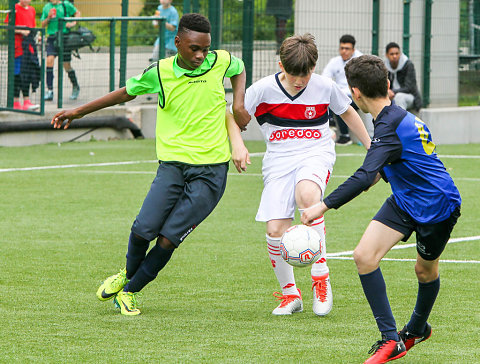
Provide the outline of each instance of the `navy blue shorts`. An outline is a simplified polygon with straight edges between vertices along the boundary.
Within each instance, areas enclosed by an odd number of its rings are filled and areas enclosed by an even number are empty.
[[[56,46],[55,48],[55,44],[56,36],[49,36],[47,39],[46,48],[47,56],[53,55],[54,57],[58,56],[58,50]],[[65,50],[64,49],[63,57],[63,61],[66,62],[70,62],[71,60],[72,54],[71,56],[71,51]]]
[[[402,210],[397,204],[392,194],[385,202],[373,219],[380,222],[405,235],[402,241],[407,241],[414,230],[416,234],[417,253],[425,260],[434,260],[438,258],[444,250],[453,229],[460,215],[460,206],[458,206],[446,220],[435,224],[421,224],[414,221],[411,216]]]
[[[145,199],[141,209],[131,229],[133,233],[149,241],[153,240],[160,236],[164,236],[177,247],[213,210],[220,200],[225,190],[229,165],[225,163],[212,165],[190,165],[173,162],[161,162],[157,170],[157,174]]]

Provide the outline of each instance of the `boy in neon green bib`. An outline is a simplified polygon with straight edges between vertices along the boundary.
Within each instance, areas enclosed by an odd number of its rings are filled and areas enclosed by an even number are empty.
[[[152,64],[140,75],[129,79],[125,87],[77,108],[57,113],[51,121],[55,128],[68,127],[72,121],[99,109],[132,100],[138,95],[149,93],[159,93],[156,132],[156,148],[159,165],[156,177],[137,217],[132,226],[128,247],[126,266],[117,274],[108,277],[98,289],[97,296],[102,301],[113,299],[123,315],[137,315],[141,312],[137,307],[136,294],[147,284],[154,279],[169,260],[175,249],[210,213],[218,203],[225,189],[230,154],[227,130],[231,134],[231,141],[236,157],[235,164],[240,172],[249,161],[248,152],[239,138],[238,128],[225,123],[225,92],[223,86],[224,77],[230,77],[234,94],[233,109],[235,116],[244,121],[249,118],[243,103],[245,91],[245,73],[242,61],[223,50],[210,51],[210,22],[200,14],[186,14],[181,18],[175,42],[178,51],[177,55]],[[156,239],[155,245],[148,251],[150,242]]]

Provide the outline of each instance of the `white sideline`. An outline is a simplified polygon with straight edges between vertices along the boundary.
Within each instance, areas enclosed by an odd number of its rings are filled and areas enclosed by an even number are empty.
[[[353,260],[352,253],[353,255],[353,251],[342,251],[344,252],[328,253],[326,254],[328,259],[347,260]],[[480,240],[480,234],[479,236],[475,236],[459,238],[453,238],[449,240],[447,244],[457,243],[461,242],[472,241]],[[474,260],[440,260],[440,262],[449,263],[467,263],[480,264],[480,261]],[[396,250],[409,248],[417,246],[414,242],[409,244],[402,244],[394,246],[391,250]],[[387,258],[383,258],[382,261],[411,261],[415,263],[416,259]]]

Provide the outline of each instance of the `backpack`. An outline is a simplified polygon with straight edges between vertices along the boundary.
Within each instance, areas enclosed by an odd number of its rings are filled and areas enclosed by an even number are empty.
[[[64,50],[69,51],[77,50],[88,45],[93,52],[92,42],[97,38],[92,31],[84,27],[80,26],[78,29],[70,31],[70,32],[64,35]]]

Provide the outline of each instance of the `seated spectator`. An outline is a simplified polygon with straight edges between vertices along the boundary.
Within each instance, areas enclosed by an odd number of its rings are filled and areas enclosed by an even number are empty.
[[[355,48],[356,40],[352,35],[346,34],[340,38],[339,55],[331,59],[325,67],[322,73],[322,75],[333,79],[342,91],[351,98],[351,93],[348,86],[344,68],[347,63],[352,59],[363,54]],[[342,119],[337,115],[333,114],[333,117],[336,123],[338,137],[336,140],[336,145],[348,145],[352,144],[348,127]],[[373,126],[371,114],[365,114],[352,102],[352,106],[359,114],[370,136],[373,136]]]
[[[422,106],[422,101],[420,93],[417,86],[415,70],[414,66],[407,56],[400,51],[400,47],[396,42],[392,42],[386,45],[386,57],[384,61],[388,71],[388,76],[390,83],[390,88],[388,92],[389,98],[395,102],[398,106],[406,110],[410,109],[418,111]]]

